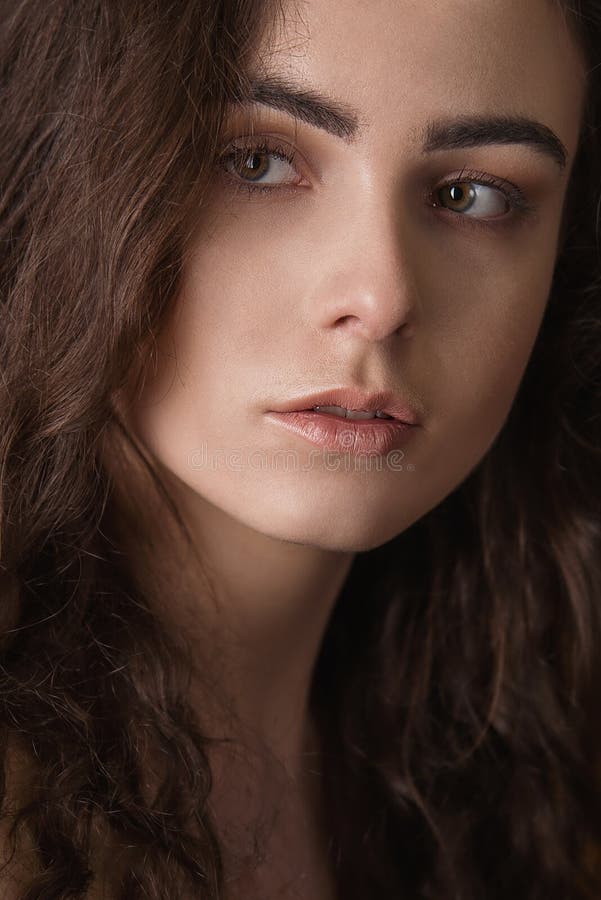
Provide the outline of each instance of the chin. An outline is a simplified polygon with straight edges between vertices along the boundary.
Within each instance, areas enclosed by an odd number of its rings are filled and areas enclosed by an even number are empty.
[[[265,524],[257,522],[251,526],[273,538],[284,542],[302,545],[325,551],[340,553],[359,553],[374,549],[397,537],[411,522],[386,523],[382,518],[371,516],[369,521],[359,515],[346,519],[342,516],[330,515],[324,517],[322,510],[312,522],[307,514],[300,519],[291,515],[284,515],[281,522],[276,522],[271,515]]]

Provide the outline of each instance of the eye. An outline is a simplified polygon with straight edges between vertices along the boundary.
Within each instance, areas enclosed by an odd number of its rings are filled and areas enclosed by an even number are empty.
[[[534,208],[522,190],[510,182],[482,172],[463,171],[425,195],[430,207],[439,208],[467,227],[497,227],[527,216]],[[250,194],[293,193],[301,186],[302,178],[295,163],[297,152],[291,146],[275,142],[264,137],[258,140],[242,139],[245,143],[228,145],[219,158],[219,165],[228,181],[238,190],[244,190]]]
[[[246,143],[246,145],[229,148],[220,156],[220,166],[231,180],[239,187],[251,191],[268,192],[288,187],[293,188],[300,184],[300,176],[294,164],[296,153],[292,148],[263,139],[259,144]],[[291,171],[294,179],[288,178]]]
[[[488,222],[495,225],[495,220],[511,219],[514,215],[525,214],[533,210],[533,208],[522,190],[512,183],[481,172],[467,172],[463,171],[457,177],[436,188],[430,197],[432,206],[446,209],[462,218],[469,218],[477,220],[485,226]]]
[[[469,182],[463,182],[444,186],[437,191],[437,197],[444,197],[440,205],[447,205],[454,212],[472,216],[481,215],[486,218],[504,214],[510,210],[510,204],[505,194],[500,191],[481,184],[477,184]]]

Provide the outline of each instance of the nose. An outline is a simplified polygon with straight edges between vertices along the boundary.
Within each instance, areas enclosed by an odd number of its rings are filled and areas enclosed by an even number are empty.
[[[311,267],[313,274],[310,307],[314,325],[323,330],[335,330],[361,337],[370,342],[381,341],[390,336],[409,337],[413,332],[419,308],[416,253],[411,251],[407,222],[403,236],[397,207],[372,198],[372,202],[355,211],[349,210],[330,230],[331,238],[320,242],[320,247]]]

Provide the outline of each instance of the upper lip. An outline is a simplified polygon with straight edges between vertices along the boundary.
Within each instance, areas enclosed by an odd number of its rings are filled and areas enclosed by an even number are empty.
[[[286,412],[306,410],[310,410],[317,406],[338,406],[350,410],[375,412],[379,410],[402,422],[413,425],[420,425],[419,419],[417,414],[406,401],[391,391],[386,390],[376,391],[369,393],[357,387],[352,386],[331,389],[289,401],[280,405],[276,412]]]

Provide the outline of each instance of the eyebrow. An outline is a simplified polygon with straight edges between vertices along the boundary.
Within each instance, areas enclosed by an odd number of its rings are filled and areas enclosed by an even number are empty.
[[[445,116],[428,121],[420,134],[423,153],[498,144],[527,144],[552,160],[562,169],[566,167],[568,153],[560,138],[546,125],[527,117],[501,113],[493,115],[465,115],[457,117]],[[334,99],[312,89],[299,86],[276,74],[269,74],[263,77],[250,79],[251,92],[234,105],[260,104],[281,111],[298,120],[325,131],[349,143],[356,141],[365,128],[357,110],[342,101]]]

